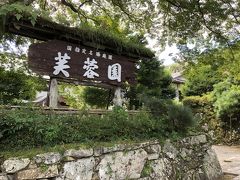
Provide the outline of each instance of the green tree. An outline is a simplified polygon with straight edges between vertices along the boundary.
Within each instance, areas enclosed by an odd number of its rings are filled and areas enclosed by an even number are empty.
[[[138,86],[139,92],[143,95],[154,97],[158,97],[164,99],[171,98],[172,96],[172,89],[169,87],[171,83],[172,79],[170,75],[164,68],[159,61],[155,59],[153,59],[149,60],[141,61],[139,65],[140,67],[137,72],[137,79],[139,84]]]
[[[213,100],[213,104],[215,108],[215,111],[218,117],[225,123],[224,128],[225,129],[229,129],[231,130],[232,128],[236,130],[240,127],[240,122],[239,124],[240,117],[239,112],[240,114],[240,86],[236,84],[237,83],[231,80],[232,79],[228,79],[224,81],[219,83],[214,86],[214,91],[212,92]]]
[[[66,104],[73,108],[81,109],[85,107],[87,107],[86,106],[83,95],[84,91],[84,87],[82,86],[71,85],[69,84],[61,83],[59,86],[58,91],[59,89],[59,95],[63,96],[66,101]]]
[[[0,5],[1,6],[21,3],[27,7],[31,7],[40,12],[37,14],[45,14],[53,18],[54,21],[60,22],[69,25],[79,26],[81,24],[90,24],[95,25],[103,29],[114,29],[118,31],[120,25],[125,31],[140,32],[147,32],[158,39],[160,44],[176,42],[181,45],[187,42],[192,42],[195,38],[195,42],[203,40],[209,44],[213,40],[218,42],[222,41],[226,42],[234,39],[239,36],[239,30],[240,18],[239,14],[240,10],[240,3],[235,0],[224,0],[220,1],[210,0],[206,1],[194,0],[183,0],[179,1],[175,0],[148,1],[138,0],[83,0],[79,1],[67,0],[54,0],[50,1],[44,0],[3,0]],[[20,10],[17,17],[20,18],[21,12]],[[5,10],[0,10],[0,14],[4,13]],[[18,5],[18,10],[21,9]]]
[[[196,65],[187,71],[185,77],[186,77],[186,81],[183,87],[182,88],[183,95],[188,96],[196,96],[204,94],[213,90],[213,85],[219,82],[220,82],[221,78],[218,72],[214,71],[214,68],[210,65],[198,64]]]
[[[113,97],[113,91],[111,89],[107,89],[92,87],[86,87],[84,90],[83,95],[85,102],[86,103],[91,106],[93,107],[100,108],[109,108],[107,107],[111,104]]]
[[[186,64],[184,73],[187,80],[183,88],[184,95],[190,96],[191,95],[201,95],[204,93],[209,92],[213,90],[213,85],[228,78],[228,77],[232,77],[235,81],[240,81],[240,75],[239,71],[240,61],[239,62],[240,56],[240,43],[233,43],[230,47],[226,47],[208,51],[194,57]]]
[[[29,76],[20,71],[16,71],[12,70],[7,71],[2,68],[0,68],[0,103],[2,104],[17,103],[22,101],[20,100],[30,100],[34,98],[36,94],[36,91],[38,91],[44,88],[44,84],[43,81],[36,77]]]
[[[134,87],[132,87],[130,91],[126,94],[130,99],[130,106],[133,106],[138,107],[144,104],[154,111],[160,111],[158,110],[162,108],[161,107],[165,106],[166,101],[164,100],[168,100],[174,97],[175,95],[173,87],[171,85],[172,79],[170,75],[164,68],[158,60],[154,59],[150,60],[146,60],[139,63],[139,68],[137,71],[137,76],[138,84]]]
[[[214,91],[212,92],[213,96],[214,105],[217,116],[224,118],[224,117],[233,116],[238,116],[240,104],[240,86],[235,84],[229,79],[219,83],[214,86]]]

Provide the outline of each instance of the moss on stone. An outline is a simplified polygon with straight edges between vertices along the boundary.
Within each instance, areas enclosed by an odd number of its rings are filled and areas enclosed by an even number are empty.
[[[141,177],[149,177],[153,172],[153,168],[151,166],[151,161],[147,161],[145,164],[141,174]]]
[[[58,145],[51,147],[50,146],[35,148],[27,148],[29,149],[24,148],[21,150],[16,150],[12,149],[8,151],[0,151],[0,159],[6,159],[12,157],[31,158],[38,154],[42,154],[48,152],[58,152],[61,154],[63,154],[66,150],[71,149],[84,149],[102,147],[112,147],[117,144],[121,144],[132,145],[143,142],[141,141],[133,141],[127,140],[125,141],[121,141],[103,142],[96,142],[82,143],[78,143],[66,144]]]
[[[41,163],[43,164],[40,164],[40,167],[39,165],[41,172],[46,172],[48,170],[49,166],[45,164]]]

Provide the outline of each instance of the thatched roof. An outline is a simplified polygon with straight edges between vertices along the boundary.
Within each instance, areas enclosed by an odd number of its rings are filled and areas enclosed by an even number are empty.
[[[87,28],[75,28],[67,27],[63,25],[56,23],[44,18],[39,17],[37,18],[34,27],[29,19],[30,18],[22,18],[18,21],[14,15],[7,15],[5,23],[5,31],[11,33],[28,37],[44,41],[56,39],[57,40],[67,41],[67,42],[80,44],[98,48],[106,51],[125,56],[131,57],[137,59],[150,59],[154,57],[154,53],[152,51],[140,44],[138,44],[124,40],[118,37],[105,32]]]

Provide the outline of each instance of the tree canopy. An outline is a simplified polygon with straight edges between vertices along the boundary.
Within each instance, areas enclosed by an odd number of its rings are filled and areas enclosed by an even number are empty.
[[[0,68],[0,104],[16,104],[21,103],[21,100],[32,100],[35,98],[36,92],[44,88],[44,83],[39,78],[26,75],[26,74],[20,71],[9,70],[7,71],[2,68]]]
[[[152,0],[148,1],[138,0],[100,0],[83,0],[79,1],[73,0],[54,0],[50,1],[46,0],[26,0],[22,1],[18,0],[3,0],[1,4],[0,14],[4,14],[4,6],[11,4],[23,4],[26,8],[31,7],[34,11],[38,11],[37,15],[44,15],[52,19],[57,22],[60,22],[68,26],[74,26],[76,27],[85,24],[91,25],[120,34],[130,34],[137,33],[141,35],[145,33],[149,33],[149,35],[157,38],[161,44],[176,42],[180,44],[186,44],[186,42],[201,41],[203,38],[207,43],[218,42],[228,42],[239,37],[240,13],[240,2],[236,0],[211,0],[207,1],[199,0],[183,0],[179,1],[175,0]],[[20,18],[21,11],[19,11],[16,18]],[[32,11],[31,13],[36,16]]]
[[[214,85],[231,77],[234,81],[239,82],[240,74],[239,69],[240,49],[239,42],[228,47],[221,48],[205,52],[200,55],[194,57],[187,63],[185,63],[184,70],[185,76],[187,80],[183,88],[183,93],[188,96],[195,95],[201,95],[208,92],[212,91]]]

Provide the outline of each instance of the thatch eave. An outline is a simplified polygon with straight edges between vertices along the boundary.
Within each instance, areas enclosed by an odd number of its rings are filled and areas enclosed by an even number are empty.
[[[22,18],[18,21],[14,15],[8,15],[6,20],[5,27],[5,31],[11,33],[31,38],[37,39],[42,41],[55,40],[67,41],[67,42],[85,45],[96,48],[101,49],[105,51],[129,57],[136,59],[150,59],[154,57],[154,53],[150,50],[141,45],[129,42],[121,41],[121,39],[115,38],[102,33],[96,34],[96,31],[89,31],[89,29],[80,29],[68,27],[51,21],[40,17],[36,19],[35,25],[32,25],[31,21],[27,18]]]

